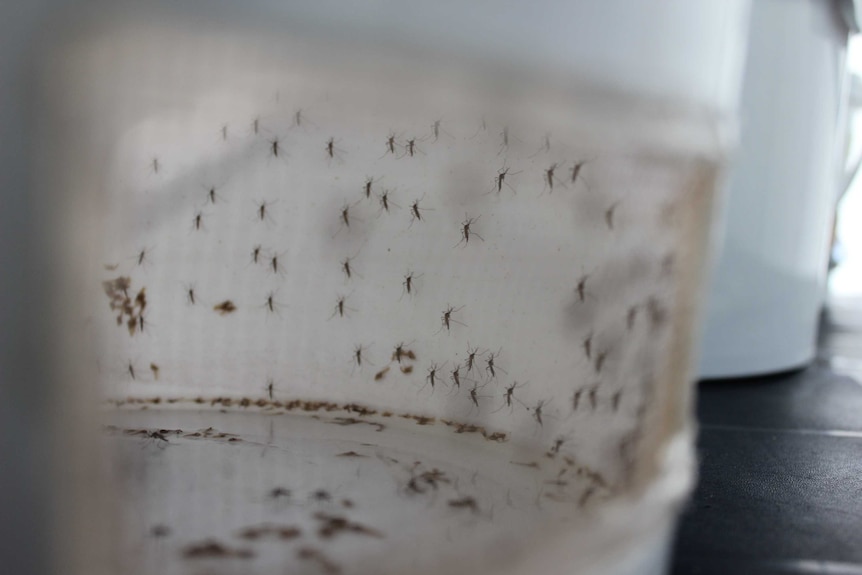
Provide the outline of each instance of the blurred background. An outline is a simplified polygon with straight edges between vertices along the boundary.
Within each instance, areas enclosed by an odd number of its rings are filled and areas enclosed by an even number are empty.
[[[862,186],[858,177],[859,158],[862,157],[862,119],[860,115],[862,87],[862,44],[857,36],[851,36],[848,46],[847,65],[850,76],[848,83],[848,139],[846,145],[847,154],[845,188],[839,199],[836,208],[835,230],[830,259],[830,271],[828,288],[831,305],[850,306],[859,305],[858,299],[862,293],[862,262],[859,257],[862,252],[862,232],[856,224],[862,217]]]

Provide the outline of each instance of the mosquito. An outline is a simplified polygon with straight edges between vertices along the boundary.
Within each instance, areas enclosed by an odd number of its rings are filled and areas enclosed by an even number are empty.
[[[422,221],[421,212],[429,209],[427,208],[422,208],[418,205],[424,197],[424,193],[423,196],[412,203],[410,208],[411,222],[411,227],[414,221]]]
[[[455,366],[455,367],[452,371],[450,376],[453,382],[453,388],[461,389],[460,388],[461,383],[460,378],[460,374],[461,364]]]
[[[469,415],[472,411],[474,406],[478,412],[480,409],[479,402],[479,398],[483,398],[487,396],[482,396],[478,394],[478,391],[482,389],[486,384],[479,386],[478,383],[474,383],[474,386],[469,390],[470,400],[473,405],[472,405],[468,414]]]
[[[465,220],[461,224],[461,240],[453,247],[456,247],[463,243],[466,246],[469,242],[471,234],[484,242],[484,238],[474,231],[471,230],[471,226],[478,221],[481,217],[472,218],[465,214]]]
[[[566,441],[566,437],[557,437],[548,452],[549,456],[555,456],[559,454],[560,449]],[[561,476],[565,473],[566,469],[564,468],[560,471],[559,476]]]
[[[355,346],[353,352],[354,357],[354,361],[357,367],[362,367],[363,357],[363,353],[368,350],[368,346],[360,345]],[[371,363],[366,359],[365,359],[366,363]]]
[[[550,153],[551,149],[550,133],[548,131],[543,138],[543,142],[541,146],[538,151],[528,158],[533,158],[543,153]]]
[[[579,162],[575,162],[573,166],[570,171],[570,182],[573,186],[578,179],[579,176],[582,169],[587,162],[585,159]]]
[[[403,289],[402,294],[402,298],[405,292],[408,296],[412,296],[416,288],[414,284],[414,280],[421,278],[424,274],[415,275],[414,271],[409,271],[404,277],[402,283]]]
[[[274,401],[274,381],[271,377],[267,381],[266,387],[267,393],[268,396],[270,401]]]
[[[540,400],[532,410],[534,419],[535,419],[540,427],[543,427],[543,410],[549,401],[545,400]]]
[[[527,383],[519,384],[516,380],[511,386],[505,388],[503,398],[504,396],[504,401],[503,405],[492,413],[495,413],[508,406],[511,412],[513,406],[512,402],[513,400],[524,405],[519,399],[514,396],[514,393],[516,389],[524,387]]]
[[[336,140],[331,136],[327,141],[325,147],[325,151],[329,161],[335,159],[339,161],[343,160],[343,155],[345,152],[344,150],[336,146]]]
[[[396,145],[398,145],[396,141],[396,136],[394,133],[390,132],[386,139],[385,146],[386,150],[381,158],[389,154],[396,155],[397,158]]]
[[[153,248],[142,248],[136,256],[137,264],[139,266],[143,266],[145,263],[150,261],[148,256],[152,249]]]
[[[160,167],[160,162],[158,158],[159,157],[154,157],[151,162],[151,166],[154,173],[158,175]]]
[[[544,188],[549,190],[549,194],[552,194],[553,192],[555,181],[563,185],[561,181],[556,177],[555,173],[558,167],[558,163],[555,162],[545,169],[543,174]]]
[[[194,284],[188,284],[183,288],[186,293],[186,300],[189,305],[196,305],[196,293]]]
[[[390,206],[400,207],[392,201],[390,196],[393,190],[384,189],[377,197],[381,207],[380,214],[384,211],[388,213],[390,212]]]
[[[203,225],[203,212],[197,211],[193,219],[193,230],[198,231],[202,229]]]
[[[269,267],[274,274],[278,275],[282,275],[284,272],[283,265],[280,269],[279,258],[284,256],[286,252],[282,252],[280,253],[274,253],[270,258]]]
[[[581,390],[577,390],[573,393],[572,402],[572,410],[577,411],[583,391],[582,388]]]
[[[597,386],[595,386],[589,390],[588,394],[588,398],[590,402],[591,410],[595,411],[597,404]]]
[[[260,244],[254,246],[251,253],[252,263],[259,263],[261,255],[262,247]]]
[[[499,152],[498,150],[498,155],[504,151],[508,150],[510,137],[509,134],[509,126],[504,126],[500,134],[501,140],[501,144]]]
[[[438,141],[439,137],[441,120],[438,119],[433,122],[431,127],[432,129],[432,133],[434,137],[434,142]]]
[[[372,195],[373,190],[373,186],[383,178],[375,179],[369,176],[367,176],[365,181],[363,185],[363,194],[366,199],[370,199]]]
[[[306,126],[311,126],[317,128],[318,126],[315,122],[311,120],[304,109],[300,108],[293,113],[293,119],[291,129],[296,128],[300,128],[307,133]]]
[[[605,350],[596,355],[595,363],[594,364],[594,368],[596,373],[600,373],[605,362],[607,358],[608,352],[609,351]]]
[[[280,154],[283,156],[285,154],[281,140],[277,137],[273,138],[275,139],[269,140],[270,148],[270,155],[278,159]]]
[[[357,275],[361,278],[362,276],[356,272],[355,268],[353,267],[351,263],[355,258],[358,254],[358,253],[353,256],[347,257],[341,261],[341,268],[343,272],[348,280],[352,279],[353,275]]]
[[[415,360],[417,355],[411,350],[406,348],[406,345],[410,345],[402,342],[396,345],[391,358],[401,364],[403,358],[407,358],[411,360]]]
[[[350,211],[354,204],[350,204],[349,202],[345,202],[342,206],[340,211],[339,218],[339,227],[335,234],[336,235],[344,228],[350,230],[351,216]]]
[[[145,318],[143,314],[139,314],[138,317],[139,329],[141,333],[144,333],[145,329],[145,325],[151,325]]]
[[[441,317],[441,322],[442,326],[438,332],[445,328],[447,332],[450,331],[452,322],[466,327],[466,324],[452,318],[451,319],[451,315],[460,311],[464,306],[456,308],[452,307],[454,306],[449,305],[444,311]]]
[[[583,274],[579,279],[576,286],[575,290],[578,295],[579,302],[583,303],[585,300],[587,294],[586,290],[586,286],[587,282],[590,277],[590,274]]]
[[[631,305],[628,310],[626,320],[627,328],[630,332],[632,330],[635,324],[636,319],[638,312],[638,305]]]
[[[221,129],[220,131],[222,136],[222,141],[226,141],[228,137],[228,125],[224,124]]]
[[[256,203],[256,219],[262,222],[269,223],[275,223],[270,214],[271,212],[270,208],[274,204],[278,202],[276,201],[269,202],[264,200]]]
[[[617,413],[619,406],[622,392],[619,390],[613,394],[611,398],[611,403],[613,412]]]
[[[466,364],[466,368],[468,372],[472,371],[476,362],[476,358],[477,354],[481,356],[483,354],[479,354],[479,348],[477,347],[473,348],[469,346],[469,342],[468,341],[467,359]]]
[[[334,309],[333,313],[330,317],[330,319],[336,316],[343,317],[347,316],[346,311],[356,311],[347,306],[346,303],[347,296],[338,296]]]
[[[614,219],[615,211],[618,206],[620,202],[614,202],[605,212],[605,222],[610,231],[614,229]]]
[[[486,360],[486,372],[488,372],[492,378],[496,378],[496,369],[504,373],[508,373],[498,366],[495,365],[495,360],[500,356],[502,349],[495,353],[491,352]]]
[[[219,201],[224,201],[222,197],[216,191],[222,186],[218,186],[214,185],[200,186],[205,190],[206,198],[205,203],[210,203],[214,205]]]
[[[450,137],[453,137],[446,130],[441,127],[442,119],[436,119],[431,125],[431,130],[434,138],[434,142],[437,142],[439,138],[441,133]]]
[[[276,291],[270,291],[267,295],[263,307],[267,309],[271,313],[276,313],[277,315],[279,309],[284,306],[275,300]]]
[[[405,151],[400,157],[404,157],[406,155],[413,157],[418,153],[422,153],[424,156],[424,152],[416,145],[416,138],[412,138],[407,140],[404,147]]]
[[[426,384],[422,386],[419,390],[420,393],[424,389],[425,385],[430,384],[432,389],[431,393],[433,394],[436,384],[438,380],[437,372],[445,366],[445,363],[441,366],[433,362],[429,368],[428,367],[426,378]]]
[[[494,178],[494,186],[498,195],[501,193],[504,185],[508,187],[515,195],[516,193],[515,189],[506,181],[506,176],[513,176],[521,173],[521,171],[515,172],[510,172],[511,168],[507,167],[505,166],[499,170]]]
[[[340,296],[337,301],[335,308],[335,312],[333,315],[338,314],[340,317],[344,317],[345,305],[345,296]]]
[[[591,360],[591,355],[593,334],[591,333],[586,337],[585,337],[582,343],[582,347],[585,355],[588,360]]]

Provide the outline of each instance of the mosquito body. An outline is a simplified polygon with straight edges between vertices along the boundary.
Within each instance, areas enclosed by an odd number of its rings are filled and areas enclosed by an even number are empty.
[[[429,209],[420,207],[420,203],[424,197],[424,193],[423,196],[412,203],[410,207],[411,225],[416,221],[422,221],[422,212]]]
[[[588,360],[591,360],[592,340],[593,336],[591,332],[582,342],[582,347],[585,355]]]
[[[428,368],[426,376],[426,385],[429,384],[431,385],[432,395],[438,380],[437,372],[441,369],[442,366],[438,366],[436,363],[432,363],[432,365]]]
[[[494,179],[494,188],[496,191],[497,195],[500,195],[504,186],[508,187],[513,192],[511,193],[516,194],[515,188],[507,181],[507,178],[521,173],[521,171],[515,172],[511,172],[511,168],[504,165],[497,173]]]
[[[607,358],[608,352],[607,350],[598,353],[596,356],[594,367],[596,374],[601,372]]]
[[[441,317],[441,330],[445,328],[447,332],[451,330],[451,324],[454,323],[464,326],[465,324],[451,317],[453,313],[456,313],[463,309],[463,306],[456,308],[450,305],[444,311]]]
[[[354,359],[357,367],[362,367],[363,355],[364,350],[365,352],[365,347],[360,344],[354,347]]]
[[[466,246],[469,242],[471,235],[478,238],[479,240],[484,241],[484,238],[470,228],[482,217],[471,218],[465,214],[465,219],[461,225],[461,239],[455,247],[463,243]]]
[[[396,147],[397,143],[395,134],[390,132],[386,139],[385,144],[386,150],[381,158],[387,155],[391,154],[397,156]]]
[[[491,378],[496,378],[496,371],[498,370],[507,373],[494,363],[501,353],[501,350],[495,353],[491,352],[486,360],[486,372],[489,373]]]
[[[381,207],[381,210],[389,213],[391,207],[400,207],[391,200],[391,190],[384,189],[377,197]]]
[[[620,202],[616,202],[609,207],[605,212],[605,222],[609,230],[614,230],[614,220],[615,212]]]
[[[497,409],[494,413],[501,410],[507,406],[510,410],[513,408],[513,400],[523,404],[520,400],[517,399],[514,395],[515,390],[522,387],[527,384],[519,384],[516,380],[511,386],[505,388],[503,396],[504,398],[504,402],[499,409]]]
[[[584,274],[578,281],[575,290],[578,296],[578,300],[582,303],[585,301],[587,293],[586,290],[586,285],[589,278],[589,274]]]
[[[579,176],[582,169],[586,163],[586,161],[579,161],[581,162],[576,162],[570,171],[570,182],[573,186],[577,181]]]
[[[256,264],[259,263],[259,262],[261,255],[262,246],[258,244],[258,245],[254,246],[251,254],[252,260],[252,262]]]
[[[451,376],[452,381],[454,387],[460,389],[461,382],[460,379],[460,371],[461,367],[459,363],[452,371]]]
[[[408,296],[412,296],[416,290],[415,281],[420,278],[421,278],[423,274],[416,275],[413,271],[409,271],[404,277],[402,283],[403,289],[402,294],[402,298],[405,292]]]
[[[468,343],[468,351],[466,363],[466,368],[468,372],[472,372],[473,369],[476,363],[476,357],[479,352],[479,347],[471,348]]]

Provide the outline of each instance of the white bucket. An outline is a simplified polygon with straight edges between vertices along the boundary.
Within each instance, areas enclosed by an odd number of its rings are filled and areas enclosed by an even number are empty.
[[[41,77],[47,118],[40,150],[40,204],[55,246],[59,276],[57,387],[66,403],[76,491],[63,527],[67,562],[85,572],[185,573],[197,567],[262,572],[661,572],[679,504],[692,482],[690,370],[700,286],[735,77],[725,49],[741,37],[746,3],[677,4],[669,28],[650,37],[633,33],[646,4],[627,2],[624,16],[585,4],[545,19],[548,45],[537,49],[526,15],[508,14],[477,48],[470,32],[481,11],[424,28],[422,14],[380,8],[378,24],[415,41],[371,34],[370,23],[336,24],[336,6],[296,7],[284,24],[224,18],[204,24],[172,11],[107,17],[90,25],[47,59]],[[711,74],[687,76],[692,56],[670,57],[696,30],[709,62],[721,62],[721,83]],[[655,57],[649,75],[622,56]],[[612,20],[621,26],[594,43],[595,33]],[[438,7],[419,5],[431,21]],[[523,57],[503,65],[512,48]]]

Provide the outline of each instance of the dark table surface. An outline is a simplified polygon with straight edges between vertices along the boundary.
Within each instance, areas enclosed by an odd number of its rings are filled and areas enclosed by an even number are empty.
[[[699,386],[698,413],[700,429],[698,442],[699,484],[681,520],[672,565],[672,574],[800,574],[818,573],[862,575],[862,360],[862,313],[828,317],[822,325],[818,359],[810,366],[800,371],[755,378],[702,382]]]

